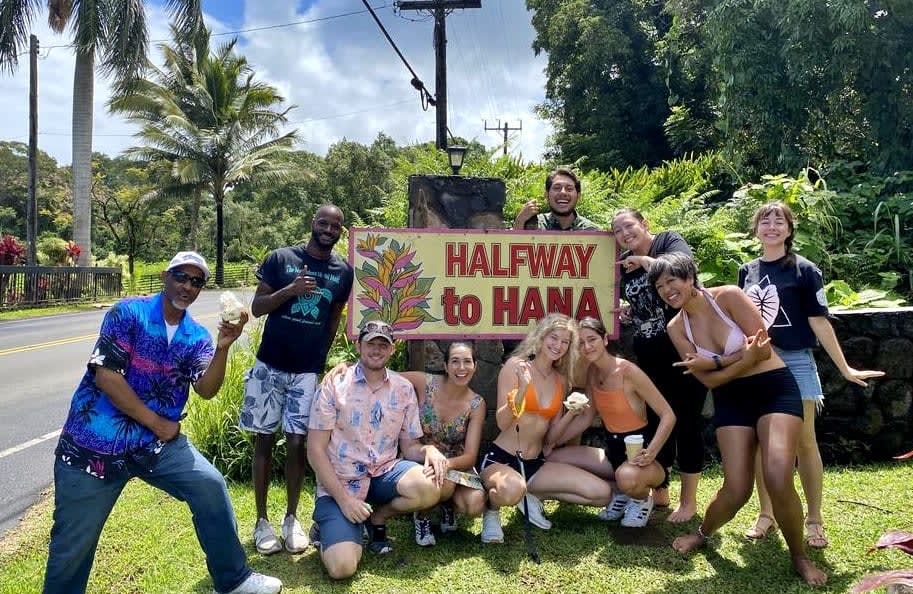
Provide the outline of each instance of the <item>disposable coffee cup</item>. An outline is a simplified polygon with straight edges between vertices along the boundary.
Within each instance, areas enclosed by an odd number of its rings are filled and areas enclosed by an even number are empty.
[[[624,438],[627,460],[629,461],[633,460],[640,451],[643,450],[644,444],[644,439],[643,435],[636,434],[638,435],[629,435]]]

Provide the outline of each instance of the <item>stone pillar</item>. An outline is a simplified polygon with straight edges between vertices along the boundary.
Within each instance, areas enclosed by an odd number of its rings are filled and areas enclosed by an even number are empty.
[[[488,229],[504,229],[503,210],[506,197],[506,188],[503,180],[494,178],[480,178],[456,176],[414,175],[409,178],[409,201],[408,224],[409,228]],[[471,388],[485,398],[488,411],[483,439],[489,439],[495,431],[494,410],[497,401],[496,384],[504,354],[503,342],[494,340],[475,340],[476,369]],[[445,353],[450,341],[412,340],[407,345],[407,365],[410,370],[422,370],[433,373],[443,373]]]

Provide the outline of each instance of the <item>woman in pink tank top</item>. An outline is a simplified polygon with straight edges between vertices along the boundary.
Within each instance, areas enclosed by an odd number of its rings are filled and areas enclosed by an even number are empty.
[[[739,287],[732,285],[705,290],[700,287],[695,264],[690,257],[677,254],[664,254],[650,266],[649,279],[663,300],[680,311],[668,324],[668,334],[682,358],[678,365],[713,391],[714,417],[724,476],[723,485],[709,505],[696,533],[676,538],[672,546],[683,554],[702,547],[713,533],[731,520],[750,498],[753,490],[755,453],[759,450],[775,517],[781,528],[789,550],[793,566],[805,582],[815,586],[825,584],[827,577],[806,554],[803,533],[803,512],[793,482],[793,469],[803,418],[801,394],[794,378],[778,355],[773,351],[759,311]],[[733,349],[736,328],[745,338],[744,349]]]

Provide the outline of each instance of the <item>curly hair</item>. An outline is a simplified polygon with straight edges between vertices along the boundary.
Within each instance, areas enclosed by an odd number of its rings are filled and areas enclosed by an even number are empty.
[[[542,348],[546,336],[555,331],[564,330],[570,332],[570,344],[566,353],[559,359],[553,363],[553,367],[568,381],[576,363],[578,335],[577,324],[572,318],[560,313],[552,313],[539,320],[538,324],[533,328],[516,348],[511,355],[524,359],[532,359],[536,357]]]

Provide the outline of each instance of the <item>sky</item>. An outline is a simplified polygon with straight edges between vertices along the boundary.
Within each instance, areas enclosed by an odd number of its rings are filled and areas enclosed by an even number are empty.
[[[423,112],[418,94],[410,84],[411,77],[360,0],[203,0],[206,24],[213,30],[213,47],[232,37],[221,33],[269,27],[263,30],[240,32],[237,50],[246,57],[260,79],[274,85],[295,109],[289,113],[290,127],[298,130],[301,140],[298,147],[324,156],[330,145],[343,139],[369,144],[382,131],[401,145],[435,140],[435,108]],[[546,56],[535,56],[531,46],[535,36],[524,0],[482,0],[482,8],[455,10],[447,18],[448,126],[454,135],[474,140],[490,147],[501,147],[504,132],[484,130],[501,125],[523,129],[509,132],[509,152],[531,162],[541,158],[551,125],[537,118],[533,108],[544,100]],[[39,147],[64,165],[71,162],[71,127],[73,60],[69,34],[57,35],[48,28],[44,9],[32,29],[40,39],[39,78]],[[425,13],[395,10],[394,0],[369,0],[393,39],[426,87],[435,93],[433,23]],[[28,55],[23,55],[15,74],[0,73],[0,105],[4,105],[4,117],[0,118],[0,140],[28,141]],[[136,127],[106,111],[111,85],[97,74],[94,104],[94,150],[114,156],[135,143]],[[151,1],[147,9],[150,39],[155,42],[168,41],[168,22],[160,0]],[[152,42],[149,55],[158,62],[159,51]]]

